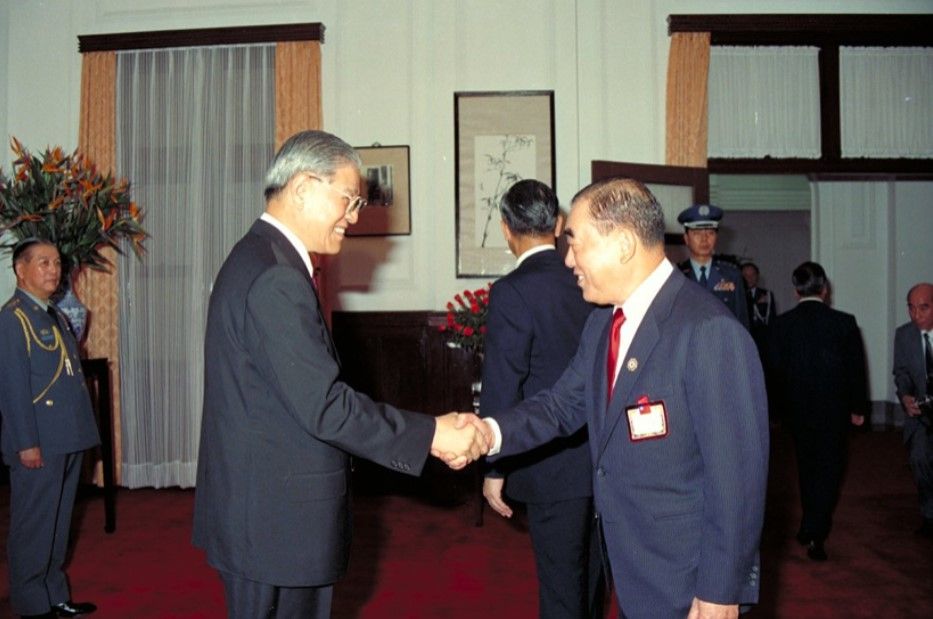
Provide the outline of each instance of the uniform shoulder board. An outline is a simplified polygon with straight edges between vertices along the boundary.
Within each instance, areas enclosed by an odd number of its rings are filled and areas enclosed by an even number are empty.
[[[21,305],[21,299],[14,296],[9,299],[1,308],[5,310],[8,309],[12,309],[17,307]]]

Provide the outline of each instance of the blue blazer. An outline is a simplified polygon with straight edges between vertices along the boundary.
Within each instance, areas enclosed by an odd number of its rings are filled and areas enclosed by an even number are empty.
[[[717,603],[756,603],[759,585],[758,548],[764,513],[768,455],[768,421],[765,389],[760,361],[752,338],[719,301],[674,271],[658,293],[633,339],[616,384],[612,401],[607,403],[606,362],[611,308],[598,309],[590,315],[575,357],[556,385],[496,418],[503,433],[502,455],[522,452],[559,435],[569,435],[588,423],[594,471],[594,501],[601,520],[621,612],[630,617],[685,617],[694,597]],[[626,410],[645,399],[665,405],[668,436],[649,440],[631,441]]]
[[[355,454],[405,474],[421,474],[435,431],[434,418],[376,403],[340,381],[336,353],[309,274],[297,251],[274,226],[259,220],[229,254],[215,281],[209,305],[205,343],[205,389],[195,499],[193,537],[195,545],[205,550],[210,566],[256,582],[289,587],[331,585],[346,572],[350,540],[349,489],[349,454]]]
[[[82,369],[77,345],[67,324],[65,316],[56,310],[58,323],[26,293],[18,289],[0,311],[0,411],[2,415],[2,453],[6,462],[17,460],[19,451],[38,446],[46,455],[76,453],[99,444],[99,437],[93,410]]]
[[[577,349],[585,321],[594,307],[584,300],[571,270],[567,268],[556,250],[546,250],[526,258],[513,272],[497,281],[491,288],[484,359],[480,408],[483,416],[492,416],[553,385],[564,371]],[[550,502],[592,496],[590,455],[585,427],[570,437],[562,437],[529,452],[498,462],[488,474],[495,477],[508,476],[505,490],[509,496],[524,502]]]

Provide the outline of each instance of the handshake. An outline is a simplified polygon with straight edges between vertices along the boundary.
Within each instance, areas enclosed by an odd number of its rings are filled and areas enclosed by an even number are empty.
[[[472,413],[462,413],[452,412],[436,418],[436,426],[431,448],[431,454],[446,463],[451,469],[459,470],[488,452],[492,448],[494,441],[494,434],[488,424]]]

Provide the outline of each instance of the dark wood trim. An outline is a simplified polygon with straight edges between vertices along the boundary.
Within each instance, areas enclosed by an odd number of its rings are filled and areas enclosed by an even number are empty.
[[[709,180],[707,168],[645,164],[599,160],[593,160],[591,164],[591,180],[595,181],[613,177],[622,177],[635,178],[642,182],[652,184],[692,186],[693,190],[693,200],[697,203],[706,203],[709,199]]]
[[[708,159],[708,173],[725,174],[807,174],[855,177],[861,178],[882,175],[899,179],[929,179],[933,173],[933,159],[843,159],[841,153],[841,124],[839,80],[839,47],[848,45],[869,46],[933,46],[933,14],[707,14],[703,15],[668,15],[669,34],[677,32],[710,32],[712,45],[812,45],[820,48],[819,61],[821,137],[821,157],[817,159],[787,158],[738,159],[712,158]]]
[[[244,26],[202,29],[137,32],[78,36],[80,53],[104,51],[116,51],[165,48],[247,44],[310,40],[324,42],[324,25],[320,23],[296,23],[290,24],[259,26]]]
[[[711,32],[711,45],[867,45],[890,46],[933,46],[933,14],[733,14],[727,15],[699,14],[695,15],[668,15],[668,32]]]
[[[839,76],[839,45],[827,45],[820,48],[818,59],[820,102],[821,136],[821,151],[823,159],[838,160],[841,156],[841,130]]]
[[[821,174],[878,175],[895,176],[900,179],[926,179],[933,178],[933,161],[926,159],[829,159],[824,157],[819,159],[806,159],[794,158],[780,159],[776,158],[748,159],[711,158],[707,161],[709,174]]]

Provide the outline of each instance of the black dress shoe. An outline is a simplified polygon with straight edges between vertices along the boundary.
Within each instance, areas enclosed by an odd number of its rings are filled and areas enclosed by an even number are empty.
[[[21,615],[21,619],[57,619],[58,616],[56,612],[51,609],[49,612],[41,614],[31,615]]]
[[[811,541],[807,548],[807,556],[814,561],[826,561],[828,557],[822,542]]]
[[[74,602],[69,600],[55,605],[51,608],[60,617],[74,617],[93,613],[98,609],[93,603],[85,602]]]
[[[924,519],[922,524],[915,532],[915,534],[924,537],[933,538],[933,519]]]

